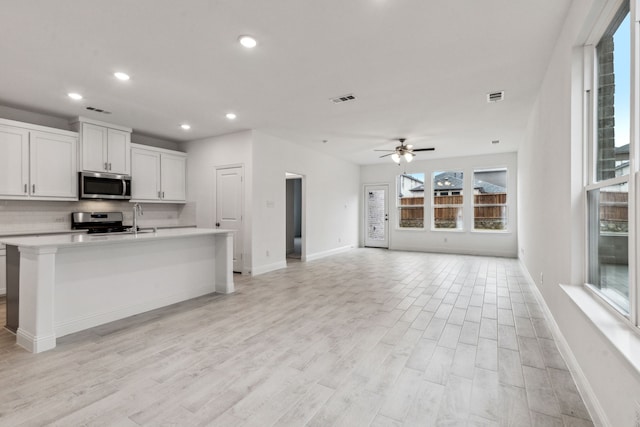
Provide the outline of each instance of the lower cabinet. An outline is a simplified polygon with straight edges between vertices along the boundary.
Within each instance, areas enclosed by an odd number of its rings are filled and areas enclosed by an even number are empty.
[[[187,155],[184,153],[136,144],[132,144],[131,155],[131,185],[132,201],[164,202],[171,203],[186,203],[186,163]]]

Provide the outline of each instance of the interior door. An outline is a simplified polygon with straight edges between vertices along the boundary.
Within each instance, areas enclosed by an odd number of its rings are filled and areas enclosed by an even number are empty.
[[[367,247],[373,247],[388,248],[389,244],[388,215],[388,185],[365,185],[364,190],[365,232],[364,245]]]
[[[242,272],[243,254],[242,246],[243,238],[243,167],[218,168],[216,171],[216,227],[224,229],[234,230],[233,244],[234,248],[233,269],[236,272]]]

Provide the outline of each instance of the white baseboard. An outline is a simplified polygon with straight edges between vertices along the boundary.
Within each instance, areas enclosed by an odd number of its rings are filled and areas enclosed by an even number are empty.
[[[593,422],[596,427],[611,427],[606,415],[595,394],[588,380],[560,329],[535,282],[521,259],[519,259],[520,265],[525,277],[530,284],[534,294],[544,314],[560,353],[565,361],[570,372],[575,381],[579,392],[591,417]]]
[[[306,257],[303,257],[302,261],[311,261],[320,259],[334,255],[346,252],[354,248],[350,244],[349,246],[345,246],[325,251],[319,252],[312,254],[307,254]]]
[[[56,338],[54,335],[37,337],[25,331],[18,328],[16,336],[16,343],[21,347],[32,353],[38,353],[55,348],[56,344]]]
[[[78,318],[68,321],[56,324],[55,329],[56,337],[61,337],[73,333],[121,319],[180,302],[208,294],[212,293],[211,285],[207,284],[203,286],[174,294],[145,301],[141,303],[124,306],[104,312]]]
[[[280,261],[278,262],[253,268],[252,273],[251,271],[252,276],[254,276],[267,273],[273,271],[285,268],[287,267],[286,261]]]

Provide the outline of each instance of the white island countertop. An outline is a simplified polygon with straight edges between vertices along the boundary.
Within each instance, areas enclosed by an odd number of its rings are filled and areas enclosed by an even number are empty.
[[[232,233],[234,230],[218,229],[196,228],[173,228],[169,229],[160,229],[156,231],[144,230],[136,234],[130,233],[94,234],[65,234],[47,235],[0,238],[0,243],[7,245],[28,248],[63,247],[89,246],[98,245],[141,242],[145,241],[170,239],[197,236]]]

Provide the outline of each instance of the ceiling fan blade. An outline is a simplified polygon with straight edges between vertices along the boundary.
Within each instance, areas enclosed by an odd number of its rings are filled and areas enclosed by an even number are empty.
[[[386,154],[379,157],[381,158],[393,155],[395,153],[390,153],[388,154]]]
[[[435,149],[434,147],[430,147],[428,148],[421,148],[413,149],[412,151],[416,152],[425,151],[434,151]]]
[[[377,149],[372,151],[379,151],[392,152],[396,150],[387,150]]]

